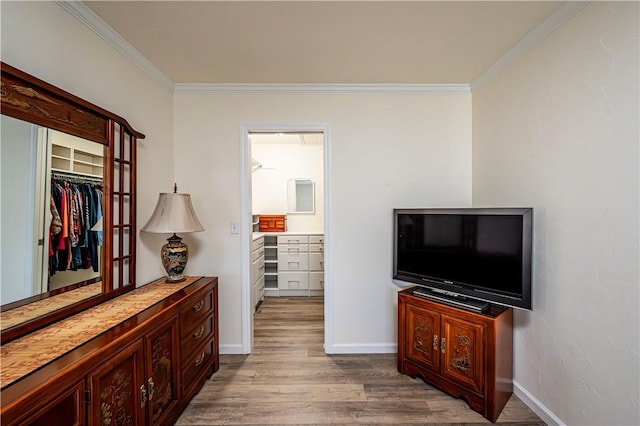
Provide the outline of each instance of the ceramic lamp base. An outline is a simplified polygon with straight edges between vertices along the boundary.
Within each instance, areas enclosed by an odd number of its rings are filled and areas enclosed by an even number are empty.
[[[161,255],[162,263],[166,271],[168,276],[165,281],[168,283],[176,283],[184,281],[186,279],[183,273],[188,260],[188,248],[187,244],[183,243],[181,238],[174,233],[171,237],[167,239],[168,243],[163,246],[161,250]]]

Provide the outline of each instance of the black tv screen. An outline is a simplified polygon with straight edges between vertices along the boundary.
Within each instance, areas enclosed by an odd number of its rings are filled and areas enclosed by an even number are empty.
[[[470,208],[466,209],[394,209],[394,261],[393,278],[439,291],[512,307],[531,309],[532,208]]]

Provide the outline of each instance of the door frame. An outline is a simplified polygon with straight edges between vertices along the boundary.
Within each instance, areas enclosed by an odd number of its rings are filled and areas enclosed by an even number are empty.
[[[333,347],[333,289],[331,275],[331,255],[332,251],[330,202],[331,198],[330,171],[330,126],[326,123],[275,124],[246,124],[241,126],[241,216],[240,220],[241,252],[241,329],[242,354],[250,354],[253,347],[253,313],[251,297],[250,266],[252,225],[252,194],[251,145],[249,137],[251,133],[263,132],[268,133],[303,132],[322,132],[323,136],[324,226],[324,351]]]

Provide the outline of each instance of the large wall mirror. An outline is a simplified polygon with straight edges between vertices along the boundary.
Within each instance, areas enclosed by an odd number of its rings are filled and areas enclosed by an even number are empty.
[[[135,189],[136,141],[145,135],[133,130],[126,120],[6,64],[2,63],[0,142],[0,230],[1,248],[0,267],[1,339],[4,343],[135,288]]]
[[[311,179],[303,178],[293,178],[288,180],[287,185],[287,213],[315,213],[315,198],[314,183]]]

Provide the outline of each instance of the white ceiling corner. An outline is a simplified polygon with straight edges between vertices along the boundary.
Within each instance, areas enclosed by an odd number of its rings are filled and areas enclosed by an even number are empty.
[[[83,24],[107,43],[123,55],[144,72],[154,79],[162,86],[170,91],[174,91],[174,83],[166,74],[150,61],[130,43],[117,32],[107,23],[83,3],[80,1],[74,1],[54,0],[59,6]]]
[[[490,67],[474,80],[470,84],[471,91],[476,90],[486,82],[492,79],[498,75],[513,63],[545,38],[589,3],[591,1],[569,1],[564,4],[544,21],[529,33]]]

